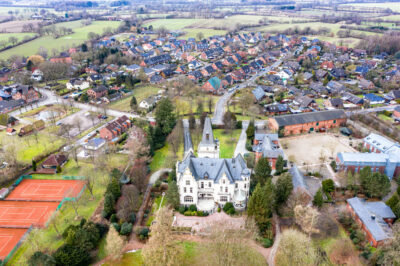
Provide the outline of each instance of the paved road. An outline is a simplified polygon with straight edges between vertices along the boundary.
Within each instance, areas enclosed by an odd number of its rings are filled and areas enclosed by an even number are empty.
[[[189,123],[187,119],[183,119],[182,122],[183,120],[184,139],[184,153],[183,155],[185,156],[187,152],[191,150],[194,151],[193,145],[190,133],[189,127]]]
[[[213,125],[223,125],[223,117],[225,112],[226,106],[229,100],[235,92],[236,91],[231,91],[233,92],[226,92],[218,101],[215,108],[214,113],[212,120]],[[270,66],[266,67],[263,71],[257,73],[253,76],[239,85],[238,86],[236,90],[240,90],[253,84],[254,81],[259,77],[266,74],[267,73],[273,69],[277,67],[282,63],[282,59],[280,59]]]
[[[235,149],[234,156],[235,158],[238,154],[242,154],[240,155],[244,156],[244,154],[249,153],[246,148],[247,135],[246,132],[247,128],[249,124],[249,121],[243,121],[242,124],[242,131],[238,141],[237,145]]]
[[[274,266],[275,264],[275,258],[280,242],[281,238],[281,234],[279,222],[279,219],[276,214],[273,214],[273,218],[275,225],[275,236],[274,243],[271,250],[268,260],[268,265],[270,266]]]

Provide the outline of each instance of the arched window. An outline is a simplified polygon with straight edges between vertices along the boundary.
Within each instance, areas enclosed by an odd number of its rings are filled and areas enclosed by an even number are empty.
[[[184,202],[193,202],[193,197],[191,196],[185,196],[184,198]]]

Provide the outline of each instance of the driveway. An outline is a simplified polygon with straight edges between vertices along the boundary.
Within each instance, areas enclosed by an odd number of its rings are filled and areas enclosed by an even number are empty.
[[[218,223],[222,223],[222,224],[227,225],[232,229],[239,229],[244,228],[245,224],[245,216],[237,217],[232,217],[228,215],[221,211],[222,212],[217,212],[208,216],[204,217],[192,216],[185,216],[179,213],[175,213],[174,219],[173,226],[182,227],[191,227],[194,232],[201,233],[206,233],[207,229]]]
[[[237,145],[235,149],[234,156],[235,157],[239,154],[240,154],[243,156],[245,156],[243,155],[250,152],[248,150],[247,152],[246,146],[247,136],[246,131],[249,124],[249,121],[243,121],[242,124],[242,131],[238,141]]]

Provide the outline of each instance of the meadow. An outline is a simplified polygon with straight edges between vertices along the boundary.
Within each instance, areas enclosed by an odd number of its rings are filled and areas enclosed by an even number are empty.
[[[13,55],[28,56],[35,54],[41,47],[46,48],[49,52],[53,49],[60,51],[65,50],[69,47],[77,46],[83,43],[88,40],[88,33],[91,32],[102,34],[105,28],[110,27],[113,29],[117,28],[121,23],[117,21],[95,21],[90,25],[81,27],[79,21],[75,21],[73,22],[61,23],[56,25],[58,28],[60,25],[67,26],[73,28],[74,33],[56,39],[51,36],[44,36],[36,39],[32,41],[15,47],[7,50],[0,53],[0,59],[7,59]]]
[[[343,4],[339,6],[345,6],[349,7],[350,6],[358,8],[389,8],[393,11],[396,12],[400,12],[400,4],[397,2],[380,2],[376,3],[359,3]]]
[[[18,42],[21,42],[25,37],[29,37],[30,38],[35,36],[37,34],[33,33],[0,33],[0,43],[4,41],[6,41],[7,45],[11,45],[10,41],[9,43],[9,38],[12,37],[13,37],[17,38]]]
[[[150,86],[141,86],[136,87],[133,91],[133,95],[134,95],[136,99],[138,104],[144,99],[148,97],[153,95],[157,95],[158,91],[162,89],[156,86],[148,85]],[[112,102],[109,106],[112,110],[113,109],[121,111],[127,111],[125,112],[131,111],[130,102],[132,97],[131,95],[116,101]]]

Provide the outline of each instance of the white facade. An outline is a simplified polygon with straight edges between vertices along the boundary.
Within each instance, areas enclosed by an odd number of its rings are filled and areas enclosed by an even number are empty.
[[[219,176],[204,174],[203,177],[195,177],[188,166],[181,172],[179,171],[180,165],[178,161],[177,170],[177,184],[179,189],[180,203],[187,206],[194,204],[200,210],[211,212],[213,212],[217,206],[223,206],[228,202],[232,202],[237,210],[245,208],[249,194],[250,182],[250,170],[245,167],[240,175],[233,178],[229,176],[231,171],[225,168],[233,168],[231,167],[226,167],[226,161],[243,160],[243,158],[238,158],[240,155],[238,157],[230,159],[195,158],[187,160],[200,160],[204,162],[204,165],[214,165],[217,169],[209,172],[217,173],[221,173]]]
[[[219,153],[220,149],[218,140],[214,139],[212,130],[211,119],[208,117],[205,119],[203,132],[202,139],[198,146],[198,157],[201,158],[219,158]]]

